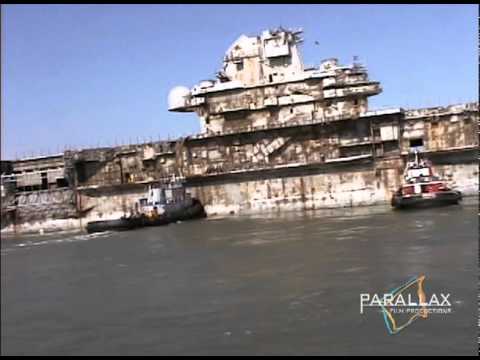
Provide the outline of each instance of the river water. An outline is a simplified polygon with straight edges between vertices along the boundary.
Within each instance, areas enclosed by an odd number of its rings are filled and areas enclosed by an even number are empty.
[[[61,234],[1,239],[1,355],[31,354],[36,355],[243,355],[308,355],[477,354],[478,202],[471,201],[458,206],[398,213],[387,207],[378,207],[243,217],[214,218],[120,233],[82,234]],[[426,276],[424,285],[426,293],[450,293],[452,314],[436,314],[416,321],[396,335],[389,335],[379,309],[370,308],[360,315],[360,293],[384,293],[420,273]]]

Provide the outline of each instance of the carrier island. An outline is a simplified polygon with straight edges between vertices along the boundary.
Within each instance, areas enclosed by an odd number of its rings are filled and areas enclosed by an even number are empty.
[[[240,36],[228,49],[215,79],[201,81],[191,89],[181,86],[171,89],[168,100],[169,111],[178,112],[179,122],[183,112],[195,112],[200,120],[201,133],[172,140],[146,142],[120,146],[70,150],[54,155],[2,161],[1,207],[2,232],[18,232],[79,229],[91,221],[117,218],[133,211],[152,185],[170,178],[182,179],[187,192],[202,203],[208,216],[360,206],[389,203],[392,196],[402,183],[403,171],[413,153],[421,153],[437,174],[465,196],[478,195],[478,103],[449,104],[430,108],[408,109],[401,108],[371,109],[368,105],[368,98],[382,93],[381,83],[369,78],[366,67],[354,60],[350,65],[342,65],[334,58],[319,61],[317,66],[305,67],[301,57],[302,31],[278,28],[264,31],[258,36]]]

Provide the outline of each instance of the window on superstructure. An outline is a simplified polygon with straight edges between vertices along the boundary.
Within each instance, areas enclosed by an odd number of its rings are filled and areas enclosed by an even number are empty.
[[[422,152],[424,149],[424,142],[422,138],[415,138],[409,140],[409,146],[410,144],[409,151],[411,152],[418,151]]]
[[[423,139],[421,138],[417,138],[415,139],[410,139],[410,146],[411,148],[416,147],[422,147],[423,145]]]

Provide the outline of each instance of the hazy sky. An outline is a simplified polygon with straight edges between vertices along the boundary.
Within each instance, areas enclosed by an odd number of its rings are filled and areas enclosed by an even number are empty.
[[[444,105],[478,99],[478,5],[157,5],[2,5],[2,159],[41,153],[54,153],[66,146],[73,147],[103,146],[144,139],[173,137],[198,132],[199,126],[195,114],[169,113],[167,109],[168,91],[176,85],[192,86],[202,79],[213,78],[229,45],[241,34],[255,35],[266,29],[280,25],[304,30],[303,58],[306,64],[317,65],[324,58],[337,57],[343,63],[349,64],[355,54],[369,68],[370,78],[381,82],[385,92],[370,99],[370,108],[387,107],[415,107]]]

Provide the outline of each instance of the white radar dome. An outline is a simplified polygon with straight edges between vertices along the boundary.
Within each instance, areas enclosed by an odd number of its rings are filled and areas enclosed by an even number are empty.
[[[168,105],[169,109],[173,109],[183,107],[186,105],[187,100],[190,95],[190,91],[187,87],[183,86],[176,86],[169,92],[168,99]]]

